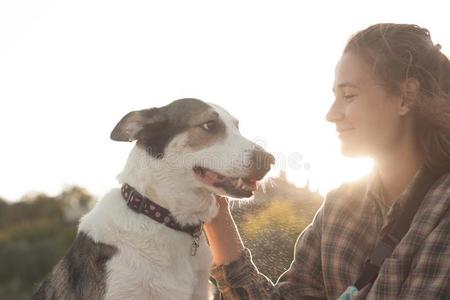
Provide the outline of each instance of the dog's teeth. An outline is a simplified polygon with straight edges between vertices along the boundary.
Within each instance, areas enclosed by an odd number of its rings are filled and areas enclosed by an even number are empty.
[[[239,178],[239,180],[234,179],[234,180],[231,181],[231,184],[237,189],[239,189],[242,183]]]
[[[237,187],[240,188],[242,187],[243,183],[243,182],[242,178],[239,178],[237,183]]]

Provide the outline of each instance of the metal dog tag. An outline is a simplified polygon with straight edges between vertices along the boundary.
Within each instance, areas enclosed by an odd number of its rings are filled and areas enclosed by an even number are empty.
[[[202,233],[203,229],[203,224],[202,222],[200,229],[196,232],[193,235],[191,250],[191,256],[195,256],[199,247],[200,237]]]
[[[195,256],[197,252],[197,250],[199,247],[199,236],[194,236],[193,239],[191,249],[191,256]]]

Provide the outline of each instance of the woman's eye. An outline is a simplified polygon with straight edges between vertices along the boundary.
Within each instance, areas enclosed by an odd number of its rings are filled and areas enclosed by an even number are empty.
[[[214,132],[217,128],[217,123],[214,121],[210,121],[203,123],[201,126],[203,129],[209,132]]]
[[[351,94],[349,95],[344,95],[344,98],[346,102],[352,102],[354,98],[356,95]]]

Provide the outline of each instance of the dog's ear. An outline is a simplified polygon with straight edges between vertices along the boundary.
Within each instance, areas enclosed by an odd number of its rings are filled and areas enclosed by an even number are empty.
[[[117,141],[133,141],[139,138],[139,137],[144,129],[147,136],[152,134],[152,130],[158,131],[165,126],[168,122],[168,118],[167,114],[158,108],[153,108],[137,111],[133,111],[124,116],[118,123],[112,131],[110,135],[110,139]]]

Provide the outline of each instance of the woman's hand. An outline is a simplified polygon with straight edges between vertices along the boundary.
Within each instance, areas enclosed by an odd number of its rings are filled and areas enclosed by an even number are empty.
[[[219,206],[219,214],[210,222],[205,224],[204,228],[212,251],[214,263],[217,265],[227,264],[238,259],[239,258],[244,247],[243,245],[235,224],[232,218],[229,207],[229,200],[225,197],[216,195],[216,199]]]
[[[219,205],[219,212],[217,217],[220,217],[218,216],[224,214],[228,214],[230,213],[229,206],[229,199],[226,197],[221,196],[217,195],[215,195],[216,200],[218,205]]]

